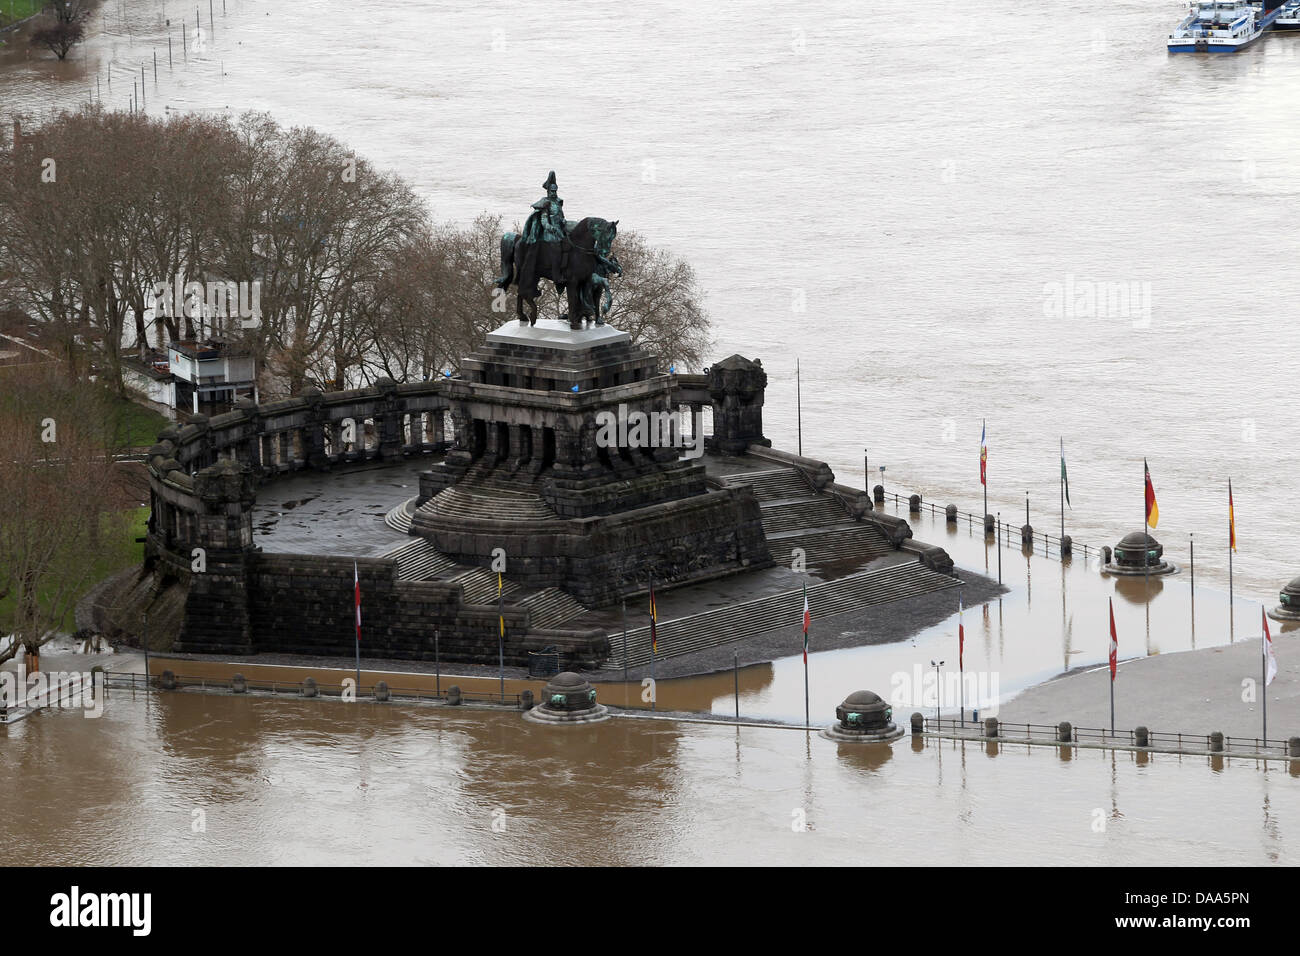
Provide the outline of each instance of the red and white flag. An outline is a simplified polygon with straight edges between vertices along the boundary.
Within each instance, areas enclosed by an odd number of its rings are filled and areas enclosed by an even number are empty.
[[[964,670],[964,626],[962,614],[963,612],[962,600],[959,593],[959,670]]]
[[[1115,680],[1117,665],[1117,635],[1113,609],[1113,597],[1110,601],[1110,633],[1109,656],[1109,664],[1112,682]]]
[[[354,560],[354,593],[355,615],[356,640],[358,644],[360,639],[361,619],[361,602],[359,582],[359,576],[356,563]]]
[[[803,632],[804,638],[803,655],[804,663],[807,664],[810,622],[810,610],[806,587],[806,583],[803,587],[804,604],[803,611]]]
[[[1272,640],[1267,621],[1267,615],[1261,607],[1263,626],[1263,651],[1265,658],[1265,683],[1266,687],[1272,682],[1277,672],[1277,664],[1274,652]]]

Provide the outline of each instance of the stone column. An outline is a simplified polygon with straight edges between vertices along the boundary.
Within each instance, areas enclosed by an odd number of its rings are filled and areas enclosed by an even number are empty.
[[[762,413],[767,377],[759,361],[746,359],[739,355],[733,355],[710,367],[708,373],[709,391],[713,406],[713,434],[708,443],[709,448],[723,454],[734,455],[743,454],[748,445],[757,444],[771,447],[771,442],[762,435]]]

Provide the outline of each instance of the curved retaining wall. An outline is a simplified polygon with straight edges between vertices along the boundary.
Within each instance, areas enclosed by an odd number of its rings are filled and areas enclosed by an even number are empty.
[[[314,389],[299,397],[258,405],[245,401],[230,413],[165,429],[147,457],[152,507],[146,542],[146,568],[155,572],[158,590],[178,583],[185,589],[185,610],[174,650],[242,654],[264,651],[342,656],[353,654],[355,638],[352,609],[354,559],[340,556],[264,554],[252,544],[252,517],[257,485],[302,468],[326,470],[445,449],[447,402],[442,381],[401,385],[384,380],[369,388],[326,394]],[[441,657],[449,661],[495,660],[499,625],[496,607],[467,605],[459,585],[398,580],[395,559],[355,559],[362,590],[362,643],[367,655],[406,659],[433,659],[436,631]],[[607,639],[602,632],[530,632],[526,609],[508,608],[504,611],[506,660],[525,665],[529,651],[554,644],[572,664],[593,663],[607,656]]]

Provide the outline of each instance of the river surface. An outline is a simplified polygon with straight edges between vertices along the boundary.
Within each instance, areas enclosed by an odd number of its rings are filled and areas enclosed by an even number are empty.
[[[1162,513],[1157,535],[1179,556],[1195,532],[1201,575],[1226,585],[1226,479],[1233,477],[1240,545],[1235,582],[1261,600],[1297,573],[1292,508],[1300,431],[1288,400],[1294,393],[1290,335],[1299,289],[1300,122],[1290,105],[1300,84],[1300,36],[1272,35],[1238,56],[1168,56],[1162,42],[1185,6],[1174,0],[1120,0],[1101,7],[988,0],[966,24],[915,7],[886,14],[861,2],[708,4],[651,0],[625,4],[537,2],[494,7],[448,2],[209,0],[108,0],[95,17],[93,38],[62,66],[12,50],[0,72],[0,119],[96,99],[125,108],[144,65],[147,111],[267,109],[284,123],[317,125],[413,182],[439,217],[466,223],[481,211],[522,219],[553,168],[570,213],[617,219],[693,264],[715,323],[716,357],[735,351],[762,358],[770,375],[765,429],[781,448],[796,447],[794,360],[802,364],[803,451],[828,460],[843,480],[861,483],[865,447],[875,483],[884,464],[887,486],[979,511],[978,452],[982,418],[988,420],[990,510],[1019,517],[1028,491],[1036,525],[1058,524],[1058,439],[1065,438],[1072,493],[1066,528],[1079,540],[1107,544],[1142,526],[1142,458],[1149,459]]]
[[[98,101],[124,109],[143,65],[148,112],[268,110],[284,123],[319,126],[413,183],[439,217],[465,223],[482,211],[521,219],[554,168],[570,215],[614,218],[693,264],[714,322],[715,354],[761,357],[770,376],[764,425],[779,448],[797,448],[795,360],[802,366],[802,447],[854,485],[886,465],[886,487],[978,512],[980,419],[988,419],[989,507],[1018,527],[1028,491],[1035,526],[1059,525],[1058,440],[1064,437],[1072,497],[1065,530],[1095,548],[1141,527],[1142,459],[1150,460],[1169,557],[1186,569],[1189,534],[1196,533],[1197,618],[1185,574],[1144,584],[1102,580],[1081,555],[1069,564],[1002,551],[1009,596],[967,614],[967,668],[999,676],[1001,698],[1068,668],[1105,660],[1105,599],[1115,595],[1122,657],[1256,637],[1257,606],[1294,575],[1292,506],[1300,433],[1292,411],[1291,327],[1300,290],[1296,198],[1300,191],[1300,36],[1270,36],[1237,57],[1169,57],[1162,46],[1182,3],[1122,0],[1104,6],[987,1],[965,25],[917,7],[883,12],[865,4],[535,3],[488,8],[448,2],[214,0],[208,3],[107,0],[72,62],[57,65],[18,49],[0,52],[0,120]],[[1,836],[16,858],[55,862],[879,862],[1097,863],[1295,863],[1282,841],[1300,822],[1294,780],[1240,761],[1219,772],[1204,760],[1005,748],[993,757],[971,743],[857,752],[796,731],[623,721],[561,733],[504,715],[179,695],[113,702],[100,721],[49,711],[2,731],[21,772],[0,777]],[[812,656],[813,711],[821,715],[857,686],[888,693],[892,676],[955,654],[954,619],[903,643]],[[791,657],[743,673],[741,712],[789,720],[802,717],[802,669],[793,632]],[[997,551],[968,529],[925,518],[913,521],[918,539],[944,544],[962,566],[997,575]],[[681,707],[729,712],[730,674],[678,683]],[[1227,620],[1226,481],[1232,476],[1238,525],[1237,626]],[[207,833],[192,833],[194,810],[204,810]],[[791,832],[800,809],[810,828]]]
[[[1300,823],[1296,782],[1282,769],[1261,770],[1252,760],[1211,767],[1210,760],[1017,746],[899,741],[892,747],[842,745],[799,731],[621,719],[581,729],[531,726],[515,714],[175,693],[135,697],[115,690],[99,720],[49,709],[1,731],[10,772],[0,776],[0,840],[14,863],[319,865],[432,864],[946,864],[1222,865],[1296,863],[1293,835]]]

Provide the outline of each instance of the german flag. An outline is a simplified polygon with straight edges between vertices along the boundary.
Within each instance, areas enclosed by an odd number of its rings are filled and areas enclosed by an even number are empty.
[[[1144,459],[1145,502],[1146,514],[1146,523],[1148,527],[1153,528],[1157,526],[1159,514],[1155,493],[1146,460]]]
[[[1235,519],[1230,478],[1228,483],[1229,499],[1229,540],[1231,551],[1237,551],[1235,532]]]
[[[657,610],[653,584],[650,585],[650,632],[652,655],[657,654]]]

